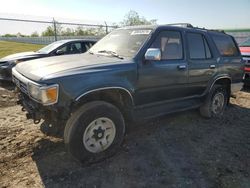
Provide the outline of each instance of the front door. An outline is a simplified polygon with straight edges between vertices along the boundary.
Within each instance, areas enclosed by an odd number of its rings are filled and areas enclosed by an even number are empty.
[[[170,30],[166,30],[159,33],[153,43],[151,44],[150,48],[159,48],[161,51],[161,60],[150,60],[144,61],[138,70],[138,78],[137,89],[135,97],[135,101],[136,105],[149,104],[157,104],[157,102],[160,102],[182,98],[186,96],[185,90],[188,80],[188,71],[187,62],[184,55],[182,35],[181,31]]]

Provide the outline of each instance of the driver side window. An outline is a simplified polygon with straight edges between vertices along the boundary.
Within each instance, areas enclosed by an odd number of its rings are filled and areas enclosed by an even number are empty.
[[[161,59],[164,60],[174,60],[183,59],[183,51],[182,44],[181,33],[177,31],[163,31],[162,33],[161,31],[155,40],[152,44],[150,48],[159,48],[161,51]]]

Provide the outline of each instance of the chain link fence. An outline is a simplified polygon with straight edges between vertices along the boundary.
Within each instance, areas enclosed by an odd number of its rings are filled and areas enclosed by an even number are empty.
[[[0,17],[0,21],[7,22],[11,23],[12,25],[16,25],[15,32],[18,34],[7,34],[0,36],[0,40],[19,42],[29,43],[36,44],[42,44],[46,45],[58,40],[69,39],[90,39],[88,38],[95,39],[99,39],[114,29],[115,29],[119,26],[113,25],[109,25],[105,22],[102,24],[77,23],[73,22],[66,22],[56,21],[53,17],[53,20],[51,21],[34,20],[28,19],[24,19],[6,18]],[[23,27],[27,27],[31,28],[30,31],[34,33],[29,35],[29,36],[21,34],[19,30],[23,30]],[[40,35],[36,29],[43,27]],[[35,36],[33,36],[35,32]]]
[[[0,17],[0,21],[11,22],[9,23],[15,22],[17,26],[12,28],[18,32],[19,27],[25,27],[32,28],[31,31],[35,32],[36,28],[43,27],[43,31],[50,29],[49,36],[43,36],[43,33],[39,36],[24,36],[20,35],[12,36],[0,36],[0,40],[19,42],[29,43],[36,44],[42,44],[46,45],[58,40],[69,39],[81,38],[88,39],[88,38],[99,39],[114,29],[119,27],[115,25],[108,25],[105,21],[101,24],[78,23],[67,21],[69,22],[56,21],[53,17],[53,20],[51,21],[36,20],[26,19],[6,18]],[[250,38],[250,32],[242,32],[241,30],[232,32],[230,31],[226,32],[234,37],[238,43],[242,43],[244,41],[248,38]]]
[[[55,37],[53,36],[49,36],[47,37],[0,37],[0,40],[16,42],[28,43],[33,44],[40,44],[47,45],[55,41]],[[102,36],[57,36],[57,40],[72,39],[95,39],[99,40]]]

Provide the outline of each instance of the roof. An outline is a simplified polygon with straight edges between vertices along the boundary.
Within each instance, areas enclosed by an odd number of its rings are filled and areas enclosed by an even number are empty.
[[[80,39],[67,39],[57,40],[65,43],[75,41],[79,41],[84,42],[91,41],[95,42],[99,40],[98,39],[90,38],[83,39],[79,38]]]
[[[213,30],[204,28],[196,27],[195,27],[188,23],[175,23],[173,24],[157,25],[146,25],[132,26],[128,26],[121,28],[117,28],[120,29],[149,29],[166,28],[176,28],[180,29],[181,28],[185,30],[196,30],[206,32],[212,32],[219,33],[217,32],[225,34],[226,33],[222,30]]]

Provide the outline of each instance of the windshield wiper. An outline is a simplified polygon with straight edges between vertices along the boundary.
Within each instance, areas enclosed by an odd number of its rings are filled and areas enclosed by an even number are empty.
[[[124,59],[124,58],[115,52],[114,51],[106,50],[101,50],[97,52],[100,53],[105,53],[110,55],[114,57],[116,57],[120,59]]]

